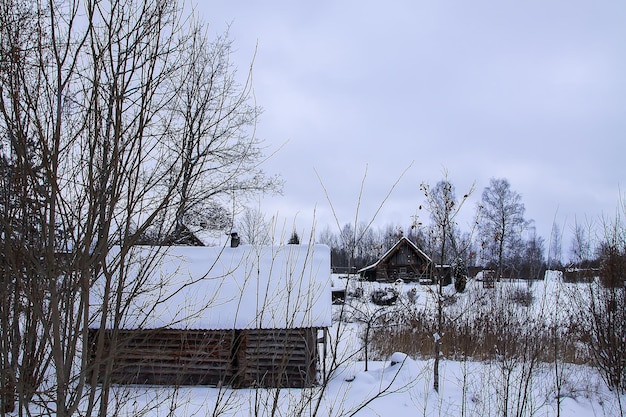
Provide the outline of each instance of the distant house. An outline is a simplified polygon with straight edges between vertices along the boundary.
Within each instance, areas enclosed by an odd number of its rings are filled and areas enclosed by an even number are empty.
[[[326,245],[242,246],[236,247],[141,246],[133,248],[132,253],[136,265],[128,270],[123,293],[128,295],[127,309],[118,324],[112,315],[102,322],[102,307],[106,292],[103,278],[97,282],[91,295],[91,314],[93,323],[107,322],[103,329],[94,323],[89,333],[89,355],[96,380],[122,384],[188,385],[227,385],[235,387],[310,387],[316,383],[317,365],[320,361],[318,343],[320,336],[331,324],[330,267],[330,250]]]
[[[183,224],[176,228],[176,230],[171,234],[165,237],[162,243],[162,245],[168,246],[172,245],[187,246],[205,246],[204,242],[198,237],[196,233],[186,225]]]
[[[388,282],[392,282],[401,279],[405,281],[432,281],[433,277],[433,264],[430,258],[420,249],[415,244],[405,237],[402,237],[395,245],[382,255],[378,261],[358,271],[362,278],[369,281]]]
[[[594,279],[600,275],[600,268],[587,268],[567,267],[563,272],[563,281],[570,283],[588,283],[593,282]]]

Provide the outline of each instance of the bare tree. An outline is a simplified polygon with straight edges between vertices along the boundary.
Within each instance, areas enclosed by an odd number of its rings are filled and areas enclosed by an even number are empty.
[[[80,406],[83,415],[109,415],[112,359],[101,338],[88,347],[90,289],[96,277],[104,277],[105,303],[99,307],[114,318],[112,329],[115,336],[130,295],[140,290],[141,279],[134,281],[132,289],[118,284],[128,271],[129,249],[148,230],[158,225],[167,233],[178,223],[170,221],[218,195],[258,191],[276,184],[261,173],[260,143],[253,132],[258,109],[251,102],[249,85],[238,88],[228,62],[229,42],[223,37],[210,44],[201,25],[189,29],[190,16],[175,2],[106,1],[35,2],[8,0],[0,5],[0,136],[3,170],[10,174],[0,182],[2,243],[1,364],[0,384],[4,413],[15,407],[20,414],[74,415]],[[84,354],[91,348],[100,367],[90,368]],[[122,248],[114,257],[109,256],[112,245]]]
[[[438,259],[442,267],[436,269],[437,291],[436,295],[437,309],[437,330],[433,336],[434,340],[434,358],[433,387],[438,393],[439,389],[439,366],[441,347],[441,337],[444,324],[444,296],[443,289],[445,284],[443,267],[448,261],[448,247],[455,247],[453,231],[456,225],[456,218],[464,203],[473,191],[473,187],[457,201],[454,185],[448,180],[447,172],[444,172],[444,179],[439,182],[432,189],[427,183],[422,183],[420,187],[426,199],[426,208],[430,214],[433,230],[432,234],[438,246]]]
[[[626,214],[626,203],[621,199],[614,219],[603,219],[603,235],[600,239],[599,248],[596,255],[598,259],[594,261],[593,275],[591,279],[585,279],[586,283],[571,287],[571,302],[568,309],[577,332],[578,338],[585,346],[592,362],[610,390],[615,393],[619,415],[624,415],[623,395],[626,390],[626,288],[624,284],[626,279],[626,226],[623,219]],[[592,265],[590,252],[593,245],[591,237],[592,224],[588,222],[585,226],[576,223],[572,244],[572,261],[581,268],[588,268]]]
[[[260,140],[255,136],[254,128],[261,109],[252,102],[251,68],[244,85],[237,84],[236,72],[229,59],[232,43],[225,34],[210,42],[203,26],[197,23],[191,30],[188,48],[183,53],[183,60],[189,63],[184,70],[177,73],[173,82],[177,86],[172,102],[168,104],[174,117],[174,123],[179,126],[171,140],[172,160],[176,161],[172,175],[181,177],[176,188],[174,239],[182,232],[187,218],[209,201],[216,203],[242,202],[253,193],[278,191],[282,185],[278,177],[267,177],[259,166],[264,159]]]
[[[595,363],[604,379],[610,388],[622,393],[626,392],[626,288],[624,284],[626,280],[626,228],[620,216],[612,223],[607,225],[605,238],[600,254],[601,264],[599,274],[599,282],[594,282],[588,285],[589,294],[585,299],[589,302],[585,309],[585,318],[586,338],[593,354]]]
[[[549,249],[548,264],[548,268],[553,269],[558,269],[562,267],[562,238],[563,234],[557,222],[553,223],[550,239]]]
[[[480,208],[479,232],[482,240],[482,244],[487,260],[492,262],[496,265],[498,278],[502,277],[507,256],[515,254],[514,249],[521,240],[521,234],[527,224],[524,218],[525,208],[520,195],[511,189],[509,182],[505,179],[499,179],[491,178],[489,186],[484,189],[481,199]]]
[[[317,239],[319,243],[324,244],[328,246],[332,249],[338,246],[338,241],[337,237],[329,225],[326,225],[324,229],[321,230],[318,234],[318,239]]]
[[[595,255],[594,252],[594,248],[592,244],[593,223],[589,222],[582,223],[575,220],[573,228],[573,234],[570,246],[570,262],[582,267],[587,267]]]
[[[544,251],[544,241],[542,237],[537,236],[535,227],[529,227],[528,232],[528,236],[525,240],[524,248],[521,254],[521,264],[519,270],[523,275],[522,276],[528,279],[542,279],[545,272]]]
[[[270,243],[271,239],[272,222],[266,221],[264,214],[258,209],[245,208],[241,215],[236,223],[236,228],[239,235],[245,243],[259,245],[265,245]]]

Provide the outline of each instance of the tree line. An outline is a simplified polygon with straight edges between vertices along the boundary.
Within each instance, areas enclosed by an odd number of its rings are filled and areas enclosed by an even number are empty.
[[[436,264],[452,264],[474,269],[493,269],[498,277],[518,277],[530,279],[542,279],[545,269],[562,269],[566,266],[588,268],[599,265],[603,245],[597,242],[591,226],[580,224],[575,225],[569,248],[569,261],[563,262],[562,232],[558,225],[554,223],[548,245],[545,238],[537,234],[533,219],[525,218],[525,207],[521,195],[514,190],[506,178],[492,178],[481,194],[480,200],[475,207],[463,207],[464,214],[471,213],[471,221],[463,229],[456,217],[467,199],[474,191],[474,186],[458,199],[454,185],[445,173],[443,179],[432,186],[423,182],[419,187],[424,201],[417,204],[417,213],[406,225],[388,224],[378,227],[371,226],[368,222],[346,223],[338,231],[326,226],[317,233],[317,241],[331,246],[333,268],[339,272],[354,271],[374,263],[402,237],[406,237],[424,251]]]

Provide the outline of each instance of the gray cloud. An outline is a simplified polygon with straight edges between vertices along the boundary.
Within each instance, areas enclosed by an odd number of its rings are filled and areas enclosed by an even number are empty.
[[[620,187],[626,180],[622,159],[625,153],[626,69],[626,4],[571,1],[500,3],[482,1],[424,2],[402,1],[384,2],[224,2],[200,5],[200,11],[218,33],[231,21],[230,33],[237,51],[234,58],[241,72],[248,67],[258,41],[258,51],[253,74],[256,99],[265,110],[257,134],[274,147],[289,141],[267,166],[268,171],[281,173],[286,181],[285,196],[264,201],[265,209],[289,217],[298,213],[299,223],[308,223],[316,206],[318,225],[332,222],[326,198],[314,170],[321,176],[343,223],[353,220],[360,184],[367,164],[366,193],[360,206],[364,217],[371,216],[405,167],[414,161],[378,221],[407,223],[421,201],[419,182],[437,182],[446,168],[459,193],[476,182],[476,199],[492,177],[505,177],[523,197],[528,217],[536,221],[539,234],[548,239],[552,222],[572,222],[576,218],[614,214]]]

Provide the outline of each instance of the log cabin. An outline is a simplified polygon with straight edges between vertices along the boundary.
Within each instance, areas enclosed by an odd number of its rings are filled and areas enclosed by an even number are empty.
[[[433,269],[434,265],[429,257],[411,241],[403,236],[397,243],[381,256],[379,260],[374,263],[359,270],[358,272],[362,278],[369,281],[386,282],[393,282],[399,279],[409,282],[413,281],[426,282],[432,282],[433,278]]]
[[[314,386],[320,360],[320,338],[331,324],[330,250],[326,245],[240,246],[233,247],[149,246],[133,247],[129,254],[128,269],[111,280],[101,278],[96,282],[90,295],[91,326],[88,335],[89,360],[92,378],[100,383],[156,385],[202,385],[244,387],[302,388]],[[124,295],[124,310],[116,315],[102,307],[114,305],[112,297]]]

